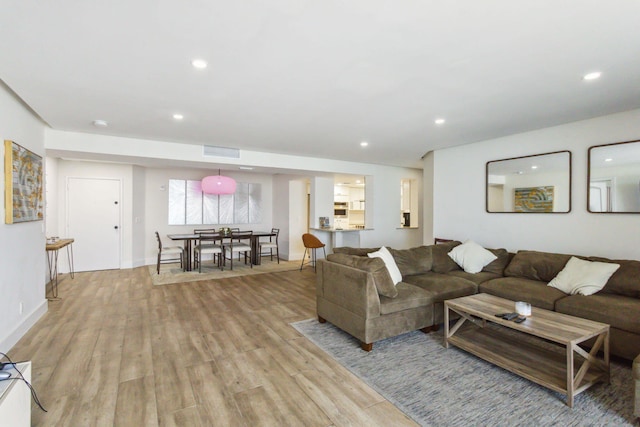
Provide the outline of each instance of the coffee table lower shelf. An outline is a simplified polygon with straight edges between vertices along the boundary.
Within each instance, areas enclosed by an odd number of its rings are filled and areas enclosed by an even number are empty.
[[[478,328],[474,327],[462,328],[454,335],[448,337],[447,342],[480,358],[545,387],[566,395],[569,393],[567,389],[567,354],[561,347],[553,348],[546,348],[534,342],[527,340],[514,340],[513,334],[506,333],[497,328],[491,327]],[[599,381],[608,381],[608,374],[600,370],[590,369],[584,376],[579,386],[573,392],[568,406],[572,406],[572,397],[580,393]],[[583,358],[577,358],[576,362],[583,362]],[[571,377],[576,376],[576,370]]]

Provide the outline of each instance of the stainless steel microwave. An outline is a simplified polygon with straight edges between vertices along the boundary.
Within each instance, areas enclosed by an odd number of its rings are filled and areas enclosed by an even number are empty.
[[[348,210],[345,208],[334,208],[334,217],[347,217],[348,215]]]

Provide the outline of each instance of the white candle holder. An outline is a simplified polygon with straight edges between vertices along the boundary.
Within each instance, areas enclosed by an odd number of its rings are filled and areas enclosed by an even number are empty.
[[[531,316],[531,303],[519,301],[515,303],[515,310],[519,315],[524,316]]]

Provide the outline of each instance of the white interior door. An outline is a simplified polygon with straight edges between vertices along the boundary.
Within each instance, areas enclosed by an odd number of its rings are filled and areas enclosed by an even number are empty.
[[[120,269],[120,193],[121,184],[119,179],[67,178],[67,236],[76,240],[73,245],[74,259],[74,266],[76,271],[86,271]]]
[[[611,212],[611,198],[610,183],[607,181],[590,181],[589,196],[589,210],[592,212]]]

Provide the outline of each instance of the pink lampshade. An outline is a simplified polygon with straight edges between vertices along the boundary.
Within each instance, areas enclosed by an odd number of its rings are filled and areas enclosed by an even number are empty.
[[[202,191],[206,194],[214,194],[218,195],[223,194],[233,194],[236,189],[236,183],[234,179],[224,176],[219,175],[215,176],[208,176],[202,179],[201,183]]]

